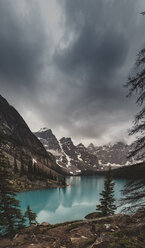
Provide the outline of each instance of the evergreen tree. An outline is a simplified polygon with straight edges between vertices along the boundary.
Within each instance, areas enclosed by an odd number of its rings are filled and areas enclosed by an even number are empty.
[[[66,179],[64,175],[63,177],[63,183],[62,181],[63,185],[66,185]]]
[[[37,167],[35,161],[33,167],[33,172],[35,176],[39,173],[38,172]]]
[[[15,174],[18,173],[18,169],[17,164],[16,157],[14,157],[14,172]]]
[[[21,173],[22,175],[25,174],[25,169],[23,160],[22,156],[20,157],[21,163]]]
[[[127,97],[131,97],[134,93],[136,96],[136,104],[141,108],[139,112],[136,114],[135,118],[134,125],[130,131],[129,134],[131,135],[138,134],[138,138],[133,142],[132,146],[133,148],[130,154],[130,157],[134,157],[135,155],[135,158],[141,159],[145,158],[145,105],[144,107],[145,101],[145,48],[143,48],[139,53],[137,58],[135,72],[136,70],[136,74],[132,75],[134,76],[129,76],[128,80],[125,86],[129,89],[129,93],[128,93]]]
[[[129,89],[128,96],[129,98],[133,95],[137,96],[136,97],[136,104],[139,106],[140,110],[135,116],[134,125],[130,131],[129,132],[130,135],[137,135],[137,137],[133,143],[132,145],[132,149],[129,155],[130,158],[135,158],[136,161],[138,159],[143,161],[145,158],[145,48],[143,48],[139,53],[137,57],[135,72],[130,76],[129,77],[127,82],[125,86]],[[124,189],[123,194],[124,195],[121,201],[121,205],[123,205],[127,204],[124,210],[130,211],[134,210],[135,212],[138,208],[142,208],[145,209],[145,175],[143,172],[142,175],[139,179],[135,180],[131,180],[126,184]]]
[[[100,194],[102,198],[100,198],[100,204],[96,206],[96,210],[99,212],[100,216],[105,216],[114,214],[114,212],[116,209],[116,205],[114,204],[115,200],[114,195],[114,187],[115,183],[113,181],[111,172],[111,168],[110,166],[107,174],[105,178],[104,185],[104,189],[101,194]]]
[[[0,231],[4,234],[9,234],[13,235],[15,233],[20,229],[24,227],[24,223],[25,221],[24,217],[21,213],[20,207],[19,205],[19,201],[15,199],[16,195],[16,190],[14,186],[12,185],[11,181],[11,177],[10,166],[8,161],[2,153],[1,148],[0,151],[0,177],[1,181],[0,186]]]
[[[29,222],[29,224],[30,226],[35,223],[37,223],[36,218],[37,217],[36,213],[33,213],[29,205],[28,205],[25,213],[25,217],[28,218]]]
[[[52,179],[52,173],[50,169],[49,178]]]
[[[33,169],[32,162],[31,157],[28,163],[28,173],[31,174],[33,173]]]

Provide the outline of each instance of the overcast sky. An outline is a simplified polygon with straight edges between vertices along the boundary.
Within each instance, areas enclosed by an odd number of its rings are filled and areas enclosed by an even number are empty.
[[[104,144],[109,142],[124,141],[128,141],[127,130],[132,125],[133,117],[136,112],[135,99],[126,99],[127,89],[122,86],[126,81],[133,68],[137,53],[143,46],[145,42],[145,16],[138,14],[142,11],[145,11],[145,0],[139,0],[40,0],[0,0],[0,93],[19,111],[33,132],[45,126],[52,129],[58,138],[65,136],[71,137],[76,143],[81,142],[88,144],[93,141],[97,144]]]

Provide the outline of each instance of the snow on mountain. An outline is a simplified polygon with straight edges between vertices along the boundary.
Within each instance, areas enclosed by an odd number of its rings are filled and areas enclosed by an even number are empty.
[[[65,173],[73,174],[76,175],[85,172],[95,171],[102,170],[106,170],[110,164],[112,168],[116,168],[133,164],[135,161],[127,158],[128,155],[132,147],[122,142],[117,143],[112,145],[110,144],[102,146],[95,146],[92,142],[87,148],[81,143],[75,146],[71,138],[67,138],[63,137],[58,141],[54,134],[53,134],[51,129],[46,128],[42,128],[38,132],[34,133],[44,146],[46,150],[54,155],[57,163]]]
[[[124,142],[118,142],[118,143],[111,145],[112,144],[101,146],[95,146],[92,144],[90,144],[87,148],[89,152],[97,156],[99,161],[100,166],[105,168],[111,165],[112,168],[121,167],[121,166],[130,165],[133,163],[132,159],[128,159],[128,157],[127,157],[131,149],[131,146],[123,143]]]
[[[72,141],[71,138],[67,138],[63,137],[58,141],[57,139],[50,129],[46,128],[42,128],[37,132],[35,134],[37,137],[42,143],[47,151],[51,153],[55,156],[57,164],[58,164],[65,173],[73,174],[76,175],[81,173],[84,171],[94,171],[99,170],[99,166],[98,161],[96,155],[91,154],[83,144],[79,144],[78,146],[75,146]]]
[[[44,127],[42,128],[37,132],[44,132],[50,129],[46,128],[48,127]]]

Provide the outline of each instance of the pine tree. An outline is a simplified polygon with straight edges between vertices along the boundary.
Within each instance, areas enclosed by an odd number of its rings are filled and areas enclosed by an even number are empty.
[[[145,158],[145,105],[144,107],[145,99],[145,48],[143,48],[139,53],[137,58],[135,72],[136,70],[136,73],[128,78],[128,80],[125,86],[129,89],[129,93],[128,93],[127,97],[131,97],[133,94],[136,95],[136,104],[141,108],[139,112],[136,114],[134,122],[134,126],[132,128],[129,133],[131,135],[138,134],[138,138],[134,141],[132,145],[133,148],[130,154],[130,157],[134,157],[135,155],[135,158],[141,159]]]
[[[28,205],[25,213],[25,217],[28,218],[29,222],[29,224],[30,226],[35,223],[37,223],[36,218],[37,217],[36,213],[33,213],[29,205]]]
[[[100,204],[96,206],[96,210],[98,211],[100,216],[105,216],[114,214],[114,212],[116,209],[116,205],[114,204],[115,200],[114,195],[114,187],[115,183],[113,181],[111,172],[111,168],[110,166],[107,174],[105,178],[104,185],[104,189],[101,194],[100,194],[102,198],[100,198]]]
[[[130,76],[129,77],[127,82],[125,86],[127,87],[129,91],[127,96],[130,97],[133,95],[137,96],[136,97],[136,103],[140,109],[138,113],[136,114],[133,127],[132,128],[129,132],[130,135],[137,135],[135,140],[132,144],[132,149],[129,155],[130,158],[135,158],[136,161],[138,159],[144,161],[145,159],[145,48],[143,48],[139,53],[137,57],[135,72]],[[139,179],[131,180],[126,184],[124,189],[123,194],[124,195],[121,201],[121,205],[126,205],[123,210],[130,211],[135,211],[140,208],[143,208],[145,211],[145,173],[142,173],[142,175]]]
[[[28,171],[29,175],[33,173],[33,169],[32,160],[30,159],[28,163]]]
[[[66,179],[64,175],[63,177],[63,181],[62,182],[65,187],[66,184]]]
[[[23,159],[22,155],[20,158],[21,162],[21,173],[22,175],[25,174],[25,169]]]
[[[49,178],[52,179],[52,173],[50,169]]]
[[[15,174],[18,173],[18,168],[16,158],[14,156],[14,172]]]
[[[33,172],[36,177],[38,173],[37,167],[35,161],[33,167]]]
[[[11,181],[11,177],[10,166],[8,160],[2,153],[1,148],[0,151],[0,177],[1,181],[0,186],[0,226],[1,230],[0,231],[4,234],[8,234],[12,235],[22,228],[24,227],[24,223],[25,221],[24,217],[21,212],[19,204],[19,201],[15,199],[16,195],[16,190],[14,186],[12,185]]]

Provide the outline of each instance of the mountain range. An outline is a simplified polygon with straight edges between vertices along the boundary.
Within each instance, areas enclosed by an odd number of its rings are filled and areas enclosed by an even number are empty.
[[[14,168],[14,160],[17,164],[18,169],[19,171],[23,163],[24,170],[30,173],[29,166],[31,162],[32,164],[31,168],[35,164],[36,170],[40,172],[45,176],[49,174],[54,175],[54,179],[62,177],[61,175],[65,174],[74,175],[86,175],[93,174],[99,171],[106,171],[109,165],[113,168],[117,168],[122,166],[126,166],[134,163],[134,161],[126,157],[131,149],[131,146],[120,142],[112,145],[96,146],[92,143],[86,148],[82,143],[75,145],[70,137],[63,137],[59,141],[53,133],[51,129],[45,128],[41,128],[38,132],[32,133],[26,123],[14,107],[13,107],[0,95],[0,135],[2,142],[1,147],[4,152],[9,159],[12,168]]]
[[[116,142],[118,143],[99,146],[93,146],[95,145],[91,143],[88,147],[89,152],[92,154],[96,155],[99,159],[99,164],[104,167],[110,165],[111,165],[112,169],[114,167],[121,166],[130,165],[133,163],[133,159],[129,159],[128,156],[131,150],[131,145],[128,145],[122,142]]]
[[[66,138],[64,137],[59,140],[57,140],[56,136],[53,134],[51,130],[46,128],[42,128],[37,132],[35,132],[36,137],[41,141],[47,151],[52,153],[56,158],[56,161],[64,173],[69,174],[67,173],[74,175],[82,174],[82,172],[90,172],[88,171],[94,172],[100,169],[97,156],[90,153],[84,145],[80,143],[79,145],[75,146],[71,138]]]
[[[108,170],[107,169],[110,164],[113,169],[123,166],[131,165],[133,162],[132,160],[127,158],[128,155],[131,149],[131,146],[123,143],[124,142],[119,142],[115,144],[111,145],[112,144],[101,146],[96,146],[91,143],[87,148],[81,143],[75,146],[71,138],[67,138],[63,137],[59,141],[53,133],[52,130],[45,127],[40,129],[39,131],[34,133],[44,146],[46,150],[54,155],[57,163],[61,168],[64,173],[68,173],[73,175],[84,174],[88,174],[91,172],[95,172],[104,170]]]

